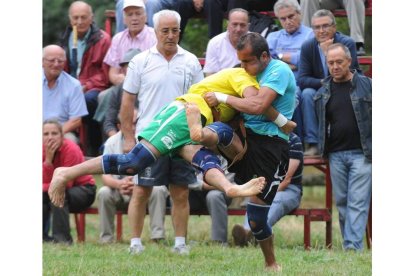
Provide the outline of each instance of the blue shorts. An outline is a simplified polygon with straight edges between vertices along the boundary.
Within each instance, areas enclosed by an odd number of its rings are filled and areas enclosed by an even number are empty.
[[[143,172],[134,177],[134,181],[136,185],[148,187],[157,186],[161,186],[163,185],[168,186],[168,184],[181,185],[188,185],[197,182],[196,173],[195,168],[186,161],[182,159],[173,158],[167,155],[166,156],[162,156],[151,166],[145,168]]]

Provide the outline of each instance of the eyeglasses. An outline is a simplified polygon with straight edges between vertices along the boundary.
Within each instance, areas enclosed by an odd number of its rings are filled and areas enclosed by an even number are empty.
[[[172,35],[176,36],[177,35],[180,33],[180,29],[178,28],[169,29],[167,28],[163,28],[165,29],[161,29],[161,31],[160,31],[163,36],[168,36],[171,31]]]
[[[318,31],[320,30],[325,31],[329,28],[335,25],[336,24],[332,23],[330,24],[317,25],[315,26],[316,25],[312,26],[312,28],[313,30]]]
[[[279,21],[284,22],[288,20],[288,19],[291,20],[296,16],[296,13],[292,14],[291,14],[286,17],[281,17],[280,16]]]
[[[54,59],[49,59],[45,58],[43,59],[49,63],[53,64],[55,63],[62,64],[66,61],[65,60],[56,58]]]

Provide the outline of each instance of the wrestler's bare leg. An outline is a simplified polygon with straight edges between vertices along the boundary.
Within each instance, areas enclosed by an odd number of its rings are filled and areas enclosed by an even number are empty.
[[[209,170],[205,173],[204,178],[205,182],[212,186],[213,186],[222,191],[226,193],[227,196],[231,198],[238,197],[243,197],[256,195],[260,193],[264,187],[266,183],[265,178],[263,177],[254,178],[244,184],[240,185],[235,184],[228,181],[224,174],[219,170],[214,168]]]
[[[202,143],[203,136],[201,120],[201,114],[199,108],[196,104],[192,103],[186,103],[185,107],[186,109],[186,113],[187,121],[190,132],[190,136],[193,141]]]
[[[98,157],[88,160],[82,163],[76,165],[72,167],[60,167],[55,169],[50,185],[48,193],[51,201],[53,204],[59,207],[63,207],[64,203],[65,193],[66,186],[68,182],[73,180],[81,176],[88,174],[103,174],[102,165],[102,156],[98,156]]]
[[[243,196],[252,196],[257,194],[261,192],[266,183],[265,178],[261,177],[255,178],[249,181],[242,185],[238,185],[234,183],[229,182],[222,171],[215,168],[213,168],[208,170],[204,176],[204,179],[206,183],[226,193],[226,195],[233,198]],[[179,154],[186,160],[191,163],[194,156],[197,152],[202,146],[200,145],[186,145],[180,150]]]
[[[76,165],[72,167],[62,167],[55,169],[50,186],[48,191],[51,202],[55,205],[59,207],[63,207],[65,194],[65,189],[68,182],[86,174],[100,174],[104,173],[102,166],[102,156],[98,156],[98,157],[88,160],[82,163]],[[147,141],[144,139],[139,142],[150,150],[157,159],[160,155],[159,151]]]

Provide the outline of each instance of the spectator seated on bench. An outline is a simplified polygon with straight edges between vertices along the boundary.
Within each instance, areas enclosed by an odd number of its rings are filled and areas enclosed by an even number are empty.
[[[88,114],[86,103],[82,90],[82,87],[79,81],[63,71],[64,64],[66,57],[64,49],[57,45],[49,45],[43,48],[43,57],[42,61],[43,73],[42,93],[43,101],[42,109],[43,113],[43,120],[56,118],[62,126],[64,137],[78,144],[82,142],[78,131],[82,126],[82,117]]]
[[[85,175],[77,178],[73,181],[69,182],[65,191],[65,199],[63,208],[56,207],[52,204],[48,195],[48,191],[54,170],[58,167],[70,167],[78,164],[84,161],[83,153],[77,144],[68,139],[64,138],[61,124],[56,120],[44,120],[43,127],[43,154],[42,158],[43,162],[43,222],[43,241],[51,241],[59,243],[72,244],[73,240],[70,233],[69,216],[69,212],[80,212],[91,206],[95,199],[95,194],[96,190],[95,181],[92,175]],[[52,237],[49,236],[50,222],[52,218]]]
[[[315,12],[322,9],[334,10],[340,8],[345,9],[348,20],[350,31],[350,35],[352,39],[356,42],[357,54],[358,56],[362,56],[366,54],[364,47],[365,21],[365,9],[364,0],[301,0],[300,4],[302,8],[303,16],[303,23],[307,26],[311,27],[312,21],[312,17]]]

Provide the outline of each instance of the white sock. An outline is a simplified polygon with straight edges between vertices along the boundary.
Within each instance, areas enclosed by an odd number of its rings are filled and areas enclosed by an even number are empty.
[[[175,247],[177,247],[181,245],[185,245],[185,237],[175,237]]]
[[[142,245],[141,240],[140,238],[132,238],[130,242],[131,247],[132,246],[136,245],[140,246]]]

